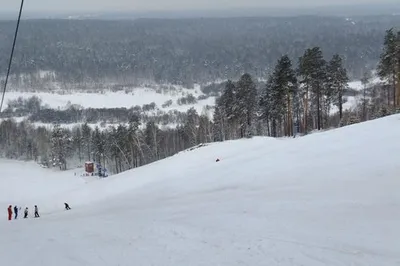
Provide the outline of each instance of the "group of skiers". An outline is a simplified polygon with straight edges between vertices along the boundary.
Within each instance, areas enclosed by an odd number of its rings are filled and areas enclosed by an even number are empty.
[[[18,213],[21,209],[21,207],[14,206],[14,208],[13,209],[11,204],[8,208],[8,220],[12,220],[14,213],[14,219],[17,219],[18,217]],[[35,218],[36,218],[40,217],[37,205],[35,205],[34,208],[34,214]],[[27,206],[24,211],[24,219],[28,218],[29,211]]]
[[[13,218],[13,213],[14,215],[14,219],[17,219],[18,217],[18,213],[21,209],[21,207],[17,207],[16,204],[13,209],[11,204],[10,206],[9,204],[8,211],[8,220],[12,220]],[[34,208],[34,216],[35,218],[39,218],[40,217],[39,212],[37,205],[35,205]],[[27,206],[24,211],[24,219],[28,218],[29,211]],[[69,205],[66,203],[64,203],[65,207],[65,210],[69,210],[71,209]]]

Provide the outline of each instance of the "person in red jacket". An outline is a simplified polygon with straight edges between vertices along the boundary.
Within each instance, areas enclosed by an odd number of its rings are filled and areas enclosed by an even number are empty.
[[[8,208],[8,220],[12,220],[12,213],[13,215],[12,211],[12,207],[11,204]]]

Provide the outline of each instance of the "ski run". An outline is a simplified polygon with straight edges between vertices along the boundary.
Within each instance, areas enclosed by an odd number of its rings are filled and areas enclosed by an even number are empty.
[[[128,172],[103,179],[74,175],[74,170],[62,172],[42,168],[31,162],[0,160],[0,201],[5,217],[0,220],[0,253],[1,265],[18,266],[151,266],[209,266],[214,265],[323,266],[393,266],[400,265],[400,115],[395,115],[380,119],[294,139],[290,138],[276,139],[262,137],[210,144]],[[22,207],[19,220],[7,221],[7,209],[9,205]],[[39,206],[40,218],[32,218],[34,205]],[[29,219],[21,219],[26,206],[31,211]],[[72,209],[68,211],[64,210],[64,202],[68,202]]]

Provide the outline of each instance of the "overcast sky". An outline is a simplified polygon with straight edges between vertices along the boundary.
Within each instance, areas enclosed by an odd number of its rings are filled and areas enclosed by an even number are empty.
[[[88,11],[116,11],[120,10],[139,11],[162,10],[203,9],[224,9],[242,7],[291,7],[295,6],[306,7],[351,4],[359,4],[389,2],[395,3],[395,0],[25,0],[25,11]],[[13,11],[18,9],[21,0],[0,0],[1,11]]]

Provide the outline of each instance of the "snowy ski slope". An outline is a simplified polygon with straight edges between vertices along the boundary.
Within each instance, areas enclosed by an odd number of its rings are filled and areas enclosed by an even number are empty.
[[[0,161],[0,202],[3,206],[4,218],[0,220],[0,253],[1,265],[24,266],[106,266],[156,265],[165,266],[256,265],[311,266],[332,265],[393,266],[400,265],[400,156],[400,115],[395,115],[381,119],[296,139],[257,138],[213,144],[191,151],[184,152],[162,161],[102,180],[83,179],[74,175],[73,171],[62,173],[42,169],[30,163]],[[39,205],[42,217],[37,219],[6,221],[7,204]],[[63,211],[63,201],[69,202],[73,210]]]

